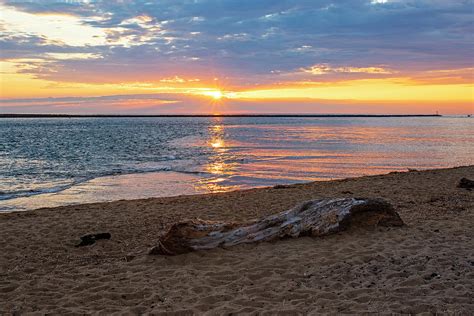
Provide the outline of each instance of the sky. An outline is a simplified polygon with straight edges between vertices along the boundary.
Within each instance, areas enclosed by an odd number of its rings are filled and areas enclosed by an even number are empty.
[[[137,114],[316,113],[430,114],[438,111],[442,114],[468,114],[474,112],[474,0],[163,0],[159,1],[97,0],[0,0],[0,113]]]

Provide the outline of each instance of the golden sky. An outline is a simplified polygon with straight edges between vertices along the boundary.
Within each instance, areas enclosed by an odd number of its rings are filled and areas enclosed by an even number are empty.
[[[130,2],[129,6],[116,2],[105,4],[82,1],[48,4],[7,2],[0,3],[0,26],[3,32],[0,61],[0,112],[17,113],[132,113],[297,113],[420,113],[465,114],[474,112],[474,95],[472,53],[472,37],[469,33],[470,15],[463,11],[464,1],[454,1],[450,4],[422,1],[426,6],[414,6],[412,1],[356,1],[349,8],[337,1],[316,1],[307,9],[303,0],[298,6],[277,2],[266,7],[250,3],[240,5],[225,1],[211,13],[212,1],[184,6],[178,0],[176,11],[165,13],[159,4],[147,5]]]

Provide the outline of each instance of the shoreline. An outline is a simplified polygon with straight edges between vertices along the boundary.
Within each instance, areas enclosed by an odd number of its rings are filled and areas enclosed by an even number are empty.
[[[74,184],[61,188],[56,191],[39,193],[7,199],[0,200],[0,214],[10,212],[28,212],[43,208],[65,207],[70,206],[94,203],[108,203],[120,200],[128,200],[130,201],[140,199],[165,197],[183,195],[197,195],[205,193],[212,193],[202,189],[194,188],[192,184],[200,179],[200,176],[188,173],[164,170],[165,171],[154,171],[134,173],[126,173],[111,175],[101,176],[74,183]],[[154,190],[156,187],[160,188],[159,192]],[[173,194],[178,191],[182,194]]]
[[[170,170],[166,170],[106,175],[88,179],[56,189],[51,187],[42,192],[5,199],[0,199],[0,214],[16,212],[34,211],[38,209],[74,206],[101,203],[110,203],[121,200],[132,201],[136,200],[185,196],[196,196],[206,194],[224,193],[257,189],[270,189],[276,186],[293,186],[314,183],[336,181],[387,175],[393,173],[400,173],[418,171],[441,170],[463,167],[465,166],[458,166],[447,168],[416,169],[406,168],[378,174],[369,174],[344,178],[332,177],[320,178],[312,181],[286,182],[281,182],[274,185],[263,184],[250,186],[236,186],[222,187],[221,189],[209,188],[200,181],[207,179],[198,172],[193,173]],[[262,183],[267,182],[262,179]],[[155,190],[160,187],[160,191]]]
[[[106,313],[122,312],[129,313],[168,312],[224,314],[232,312],[251,313],[267,311],[294,313],[357,313],[376,312],[399,313],[467,313],[474,308],[470,290],[474,284],[474,263],[471,225],[474,220],[474,192],[456,187],[461,177],[474,178],[474,165],[421,171],[397,172],[381,175],[207,194],[118,201],[45,208],[24,212],[0,213],[0,276],[0,313]],[[322,238],[307,237],[197,252],[173,257],[150,256],[146,253],[157,242],[157,236],[177,221],[198,217],[207,220],[245,221],[283,211],[305,200],[326,197],[379,197],[391,202],[406,224],[403,228],[355,229]],[[88,247],[74,248],[81,235],[107,231],[113,238]]]

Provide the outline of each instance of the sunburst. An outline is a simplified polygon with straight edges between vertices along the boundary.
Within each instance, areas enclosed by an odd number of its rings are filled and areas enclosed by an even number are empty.
[[[211,97],[215,100],[219,100],[223,98],[224,95],[222,91],[218,90],[214,90],[216,91],[212,91],[206,92],[206,96],[207,95]]]

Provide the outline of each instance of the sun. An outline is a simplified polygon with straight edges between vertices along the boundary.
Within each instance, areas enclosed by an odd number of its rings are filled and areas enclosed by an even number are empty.
[[[218,90],[214,90],[212,91],[208,91],[204,93],[205,95],[209,96],[215,100],[219,100],[223,98],[224,95],[222,91]]]
[[[217,91],[210,92],[212,93],[210,94],[213,99],[218,100],[222,98],[223,97],[223,93],[221,91],[217,90]]]

